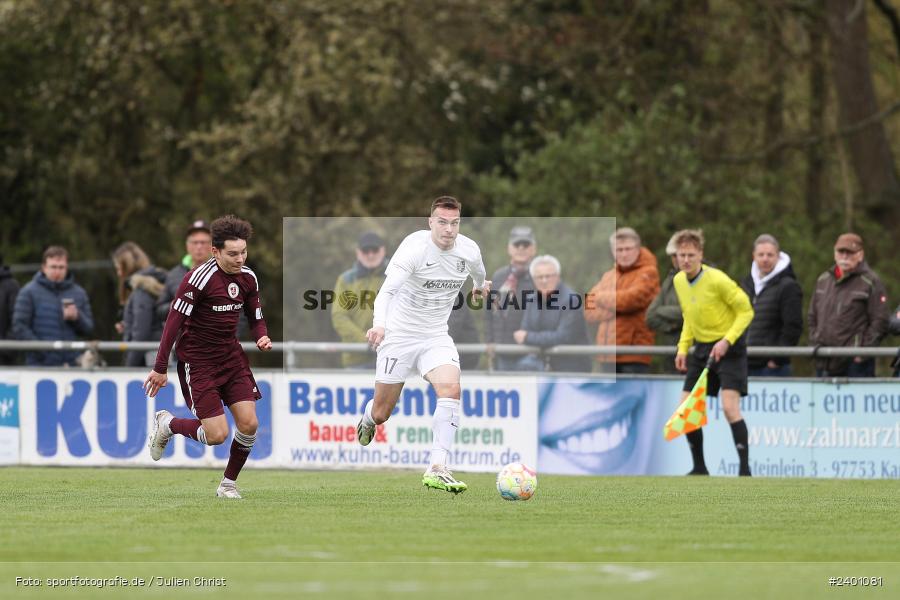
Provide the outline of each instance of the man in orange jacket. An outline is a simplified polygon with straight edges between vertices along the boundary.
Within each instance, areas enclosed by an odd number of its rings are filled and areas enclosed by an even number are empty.
[[[646,324],[646,310],[660,290],[656,257],[641,245],[640,237],[634,229],[625,227],[616,230],[610,240],[615,259],[615,267],[606,272],[589,293],[585,305],[585,317],[588,322],[599,323],[596,339],[597,345],[654,345],[656,335]],[[615,360],[615,372],[620,373],[648,373],[651,357],[644,355],[616,355]],[[600,355],[596,359],[602,366],[611,362],[612,357]]]

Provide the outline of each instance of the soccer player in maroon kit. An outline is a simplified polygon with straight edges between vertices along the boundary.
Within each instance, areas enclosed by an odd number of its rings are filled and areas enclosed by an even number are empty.
[[[235,482],[252,449],[258,426],[255,403],[261,396],[236,333],[240,310],[245,312],[258,348],[264,352],[273,348],[261,310],[258,281],[253,271],[244,265],[247,257],[247,242],[252,234],[251,224],[232,215],[214,220],[211,226],[213,257],[187,273],[181,283],[167,318],[154,367],[145,381],[144,388],[152,399],[167,382],[167,365],[172,345],[178,340],[176,351],[178,374],[184,399],[196,418],[175,418],[168,410],[157,411],[149,443],[152,460],[159,460],[172,434],[179,434],[209,445],[220,445],[227,438],[229,430],[223,406],[227,406],[233,415],[236,429],[223,479],[215,492],[218,497],[241,498]]]

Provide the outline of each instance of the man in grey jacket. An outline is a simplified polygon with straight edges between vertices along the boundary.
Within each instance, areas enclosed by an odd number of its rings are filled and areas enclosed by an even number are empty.
[[[535,284],[535,293],[525,296],[526,306],[520,329],[513,333],[514,341],[519,344],[537,346],[544,349],[559,345],[588,345],[588,338],[584,314],[583,298],[561,281],[561,267],[559,261],[551,255],[544,255],[535,258],[531,263],[529,271]],[[544,371],[548,365],[550,371],[590,372],[592,359],[586,355],[550,355],[546,366],[542,357],[534,354],[529,354],[519,359],[515,370],[526,371]]]
[[[889,314],[885,287],[876,273],[866,265],[862,238],[854,233],[845,233],[838,237],[834,249],[835,265],[819,276],[808,312],[809,338],[810,344],[817,346],[841,346],[854,347],[877,346],[887,331]],[[825,377],[873,377],[875,373],[874,358],[852,357],[816,358],[816,376]]]

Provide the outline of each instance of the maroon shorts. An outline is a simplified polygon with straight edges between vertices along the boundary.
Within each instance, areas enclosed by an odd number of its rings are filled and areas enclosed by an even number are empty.
[[[224,407],[241,401],[258,400],[262,397],[249,366],[243,362],[229,361],[223,364],[201,365],[179,361],[177,363],[177,369],[183,395],[187,406],[198,419],[212,418],[224,414]]]

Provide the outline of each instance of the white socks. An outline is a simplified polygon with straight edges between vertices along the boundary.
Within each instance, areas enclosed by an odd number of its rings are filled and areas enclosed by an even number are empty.
[[[370,399],[367,403],[365,407],[364,412],[362,419],[363,424],[367,426],[374,426],[375,424],[374,420],[372,417],[372,410],[374,403],[374,399]]]
[[[430,460],[432,465],[447,465],[450,452],[459,423],[460,417],[460,401],[452,398],[438,398],[433,420],[433,443]]]
[[[449,460],[449,456],[460,421],[460,401],[452,398],[438,398],[433,418],[433,442],[430,460],[432,465],[446,466]],[[362,418],[363,424],[369,426],[376,425],[372,416],[373,400],[368,400]]]

